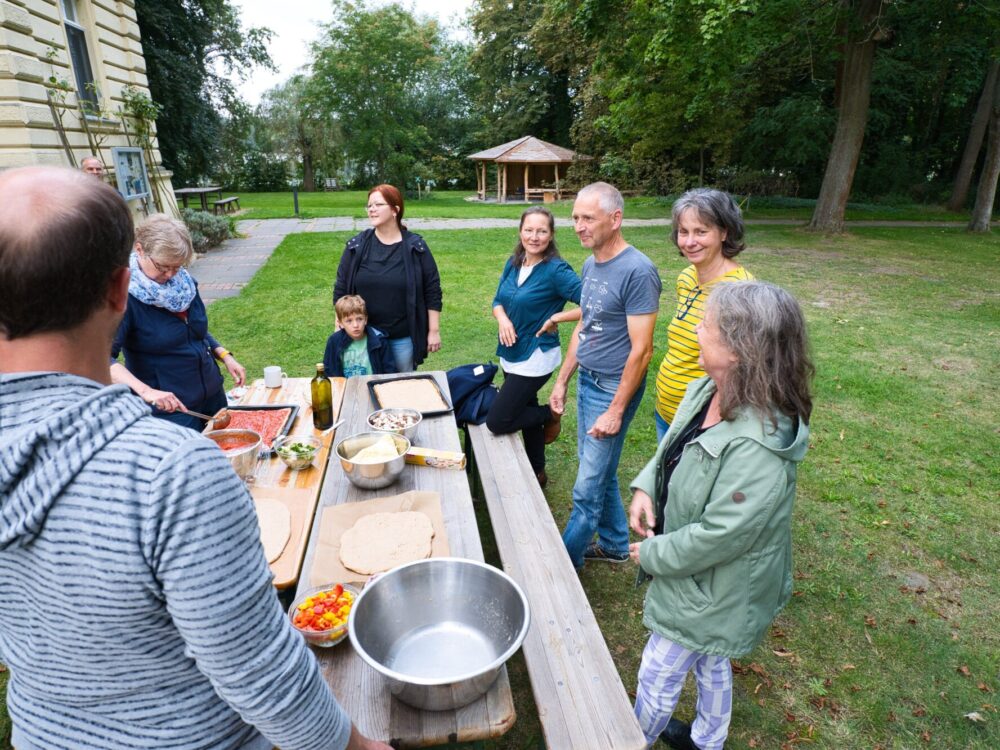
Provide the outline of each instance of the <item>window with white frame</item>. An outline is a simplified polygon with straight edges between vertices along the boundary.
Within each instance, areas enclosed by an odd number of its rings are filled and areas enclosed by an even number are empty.
[[[99,108],[95,82],[89,54],[85,31],[77,7],[77,0],[61,0],[70,57],[75,78],[78,97],[85,108],[96,112]]]

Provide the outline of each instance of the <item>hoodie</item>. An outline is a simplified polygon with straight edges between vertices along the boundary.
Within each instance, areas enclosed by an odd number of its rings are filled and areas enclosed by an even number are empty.
[[[215,444],[192,431],[152,417],[149,407],[122,386],[106,386],[61,372],[0,375],[0,660],[10,668],[7,699],[14,726],[13,743],[18,749],[67,748],[78,750],[117,748],[328,748],[340,750],[347,745],[351,723],[333,697],[304,641],[292,630],[273,590],[250,497]]]

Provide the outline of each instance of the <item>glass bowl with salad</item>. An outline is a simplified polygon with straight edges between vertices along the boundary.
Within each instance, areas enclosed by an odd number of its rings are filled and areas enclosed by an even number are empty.
[[[321,440],[313,436],[295,435],[276,438],[273,443],[274,451],[283,462],[290,468],[294,470],[300,470],[310,466],[322,445]]]

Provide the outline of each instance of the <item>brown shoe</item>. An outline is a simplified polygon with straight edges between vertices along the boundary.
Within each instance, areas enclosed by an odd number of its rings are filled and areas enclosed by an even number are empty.
[[[559,436],[561,429],[561,418],[559,414],[552,413],[550,418],[543,427],[544,444],[548,445],[554,442]]]
[[[545,473],[544,469],[536,474],[536,478],[541,488],[543,489],[547,486],[548,480],[546,472]]]

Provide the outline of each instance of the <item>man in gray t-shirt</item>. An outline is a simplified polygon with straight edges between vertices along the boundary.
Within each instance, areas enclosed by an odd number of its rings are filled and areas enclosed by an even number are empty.
[[[580,191],[573,207],[574,228],[582,244],[594,254],[584,262],[581,298],[582,318],[576,327],[549,400],[554,415],[564,413],[567,384],[579,365],[578,400],[578,473],[573,492],[573,510],[562,537],[574,566],[581,569],[586,559],[623,563],[629,560],[628,524],[617,482],[617,469],[626,432],[644,393],[646,372],[653,351],[653,334],[662,286],[654,263],[622,238],[621,226],[624,203],[619,191],[607,183],[594,183]]]

